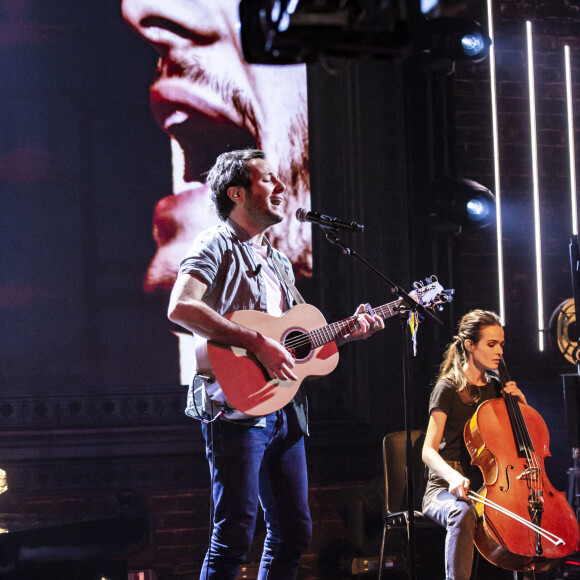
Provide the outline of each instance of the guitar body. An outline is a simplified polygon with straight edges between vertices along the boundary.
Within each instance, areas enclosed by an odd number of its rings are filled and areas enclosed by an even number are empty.
[[[263,416],[279,410],[291,401],[305,378],[327,375],[336,368],[339,358],[336,342],[332,341],[317,348],[312,348],[307,333],[327,324],[319,309],[307,304],[298,304],[280,317],[274,317],[259,311],[238,311],[225,316],[230,320],[245,327],[255,330],[289,348],[293,354],[295,361],[294,374],[298,377],[298,381],[270,379],[265,370],[253,355],[243,348],[220,345],[211,342],[207,342],[207,352],[213,372],[230,406],[249,416]]]

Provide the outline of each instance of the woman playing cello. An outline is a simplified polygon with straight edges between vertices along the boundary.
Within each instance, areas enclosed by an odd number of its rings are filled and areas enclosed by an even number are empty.
[[[429,478],[423,501],[423,513],[446,528],[445,556],[446,580],[469,580],[473,561],[475,532],[477,521],[476,509],[466,494],[471,489],[478,490],[482,480],[480,471],[470,465],[471,459],[464,442],[463,434],[465,425],[473,415],[478,405],[487,400],[501,396],[501,387],[497,378],[487,370],[497,370],[503,352],[504,332],[498,316],[492,311],[474,310],[464,315],[459,324],[458,334],[447,348],[429,404],[430,416],[422,453],[423,460],[429,468]],[[505,392],[512,394],[523,404],[527,404],[524,396],[513,380],[505,384]]]

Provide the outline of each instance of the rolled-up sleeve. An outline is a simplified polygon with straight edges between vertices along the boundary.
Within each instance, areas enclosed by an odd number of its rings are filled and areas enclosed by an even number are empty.
[[[219,266],[223,258],[223,248],[220,247],[220,239],[208,231],[200,235],[194,242],[188,252],[188,257],[181,261],[179,268],[178,275],[194,275],[202,279],[208,286],[209,291],[213,290],[218,274]]]

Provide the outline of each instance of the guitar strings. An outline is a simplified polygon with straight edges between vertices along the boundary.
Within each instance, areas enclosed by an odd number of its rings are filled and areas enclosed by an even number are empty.
[[[357,329],[358,325],[356,321],[356,315],[340,322],[336,322],[326,326],[306,332],[297,337],[293,337],[284,343],[285,347],[293,349],[309,345],[316,348],[340,337],[345,328],[351,332]],[[398,299],[390,303],[378,307],[374,309],[374,313],[378,314],[384,319],[392,316],[398,312],[402,299]],[[415,289],[410,295],[413,299],[418,301],[425,306],[423,294],[436,284],[432,282],[429,286]],[[428,301],[436,303],[438,302],[433,298]],[[322,342],[318,341],[322,338]]]
[[[302,346],[313,345],[315,348],[340,337],[344,330],[348,330],[352,332],[357,329],[358,325],[356,315],[342,321],[333,323],[301,334],[284,342],[285,347],[294,349]],[[393,311],[396,311],[396,307],[402,300],[398,300],[391,303],[378,307],[374,309],[375,313],[379,314],[383,319],[393,315]],[[324,340],[320,344],[318,339]]]
[[[300,335],[289,338],[283,345],[288,348],[294,349],[307,346],[316,348],[341,337],[344,330],[348,330],[349,334],[358,328],[357,315],[341,321],[333,323],[313,330],[301,333]],[[398,308],[403,299],[399,299],[389,303],[378,307],[374,309],[374,313],[385,319],[392,316],[400,310]],[[423,302],[419,295],[414,291],[410,296]]]
[[[297,337],[293,337],[284,343],[285,346],[292,348],[309,344],[315,344],[315,348],[340,337],[344,330],[352,332],[359,327],[355,316],[342,321],[333,323],[329,325],[303,333]],[[323,342],[318,343],[317,339],[323,339]]]
[[[335,323],[308,332],[302,333],[298,336],[292,337],[283,343],[285,347],[292,348],[297,348],[301,346],[311,345],[320,346],[339,337],[342,331],[346,329],[350,330],[351,332],[355,330],[357,325],[354,318],[340,323]],[[322,342],[321,342],[317,339],[322,339]]]

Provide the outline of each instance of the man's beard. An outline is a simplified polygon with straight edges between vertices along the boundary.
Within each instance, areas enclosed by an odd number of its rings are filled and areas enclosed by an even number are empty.
[[[267,199],[257,203],[251,190],[252,189],[246,189],[246,193],[245,210],[255,223],[259,224],[262,228],[268,228],[283,221],[284,216],[276,215],[269,210]]]

